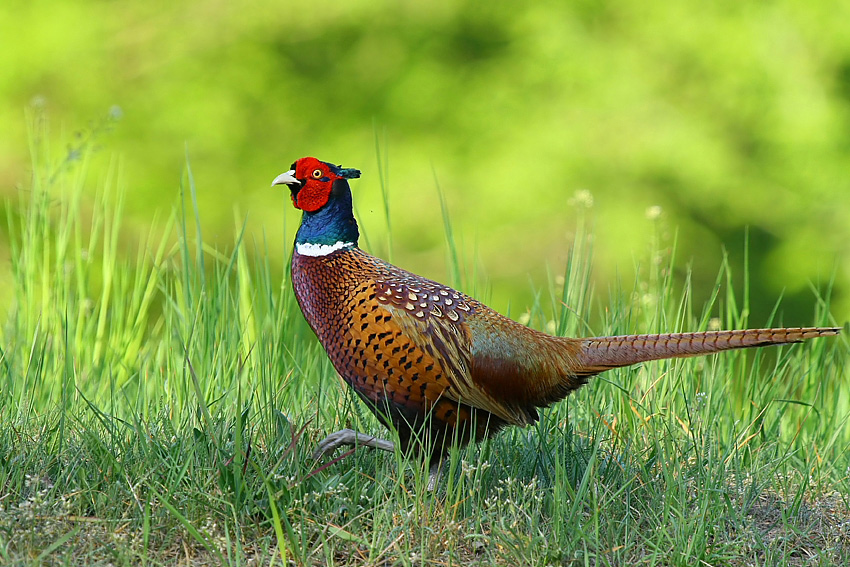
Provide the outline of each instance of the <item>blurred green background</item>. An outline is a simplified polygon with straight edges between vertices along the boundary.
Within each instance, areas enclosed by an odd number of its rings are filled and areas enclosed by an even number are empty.
[[[814,298],[810,285],[822,288],[834,277],[833,313],[843,323],[850,313],[850,3],[822,1],[619,2],[335,1],[161,1],[7,0],[0,4],[0,188],[10,196],[30,175],[26,111],[34,105],[49,118],[52,138],[62,145],[114,115],[122,118],[94,141],[101,147],[92,165],[92,193],[101,185],[111,159],[120,155],[119,184],[126,190],[127,254],[137,254],[133,233],[146,234],[152,218],[176,205],[187,151],[191,160],[206,237],[224,248],[234,239],[234,217],[246,218],[250,239],[268,238],[270,252],[284,265],[298,218],[284,191],[269,189],[270,181],[304,154],[364,170],[353,186],[356,205],[372,251],[417,272],[445,282],[448,272],[437,182],[441,186],[465,260],[494,287],[479,294],[515,316],[532,301],[530,282],[544,286],[548,270],[561,271],[579,218],[583,216],[593,233],[595,287],[603,294],[619,279],[627,290],[659,241],[662,248],[677,244],[678,265],[694,268],[697,305],[708,299],[726,248],[734,271],[742,273],[745,234],[748,226],[753,324],[762,324],[781,295],[784,324],[812,324]],[[386,166],[391,213],[392,251],[383,209],[376,137]]]

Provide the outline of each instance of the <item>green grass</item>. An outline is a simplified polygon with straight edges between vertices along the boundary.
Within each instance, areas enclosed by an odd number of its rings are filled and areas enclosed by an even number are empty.
[[[308,457],[317,439],[342,425],[386,435],[371,415],[344,389],[298,311],[286,273],[274,273],[264,244],[247,238],[237,218],[235,250],[216,250],[203,242],[190,168],[184,177],[181,206],[151,228],[151,237],[134,249],[122,237],[120,168],[92,172],[87,150],[54,158],[42,131],[33,134],[33,171],[17,202],[7,204],[13,301],[0,331],[0,564],[231,565],[830,565],[850,561],[850,410],[847,336],[783,348],[645,364],[608,373],[544,413],[536,427],[509,429],[487,443],[454,451],[436,494],[426,493],[427,469],[416,458],[361,449],[318,464]],[[674,243],[658,238],[636,282],[611,286],[608,302],[595,301],[589,275],[590,236],[583,231],[576,236],[569,265],[536,295],[536,303],[514,314],[539,327],[574,336],[782,324],[779,305],[773,321],[747,321],[747,298],[732,294],[733,266],[721,265],[714,297],[692,298],[685,269],[674,262]],[[499,282],[480,282],[461,269],[446,215],[452,271],[466,289],[484,289]],[[831,324],[828,290],[812,295],[812,324]],[[83,195],[98,191],[89,208]]]

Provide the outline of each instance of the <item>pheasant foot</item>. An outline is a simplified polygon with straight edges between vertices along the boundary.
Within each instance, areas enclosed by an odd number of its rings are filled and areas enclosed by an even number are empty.
[[[316,460],[331,453],[338,448],[345,445],[356,446],[366,446],[390,452],[394,451],[394,443],[374,436],[358,432],[351,429],[344,429],[335,432],[329,435],[322,440],[312,454],[312,458]]]

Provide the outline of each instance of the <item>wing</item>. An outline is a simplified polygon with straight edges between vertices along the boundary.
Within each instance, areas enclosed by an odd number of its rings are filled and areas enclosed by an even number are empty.
[[[482,305],[480,311],[468,322],[473,338],[472,352],[473,358],[472,379],[476,385],[494,399],[500,400],[513,411],[514,419],[511,423],[526,424],[534,422],[538,416],[536,408],[545,407],[565,397],[571,392],[587,382],[589,376],[596,374],[600,370],[584,368],[579,362],[580,343],[574,339],[547,335],[516,322]]]
[[[475,380],[472,329],[468,321],[480,310],[490,310],[476,301],[450,288],[429,280],[418,279],[414,282],[408,282],[403,278],[394,278],[392,282],[379,280],[375,282],[376,299],[390,314],[394,325],[436,364],[435,371],[428,377],[443,390],[441,395],[463,404],[485,410],[512,424],[525,424],[533,420],[527,409],[510,402],[511,398],[493,395]]]

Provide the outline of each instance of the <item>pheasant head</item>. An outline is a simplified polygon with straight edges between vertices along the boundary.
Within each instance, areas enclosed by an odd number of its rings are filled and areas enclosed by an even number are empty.
[[[359,233],[353,214],[351,194],[347,179],[360,178],[360,170],[345,168],[321,161],[313,157],[304,157],[293,163],[290,170],[276,177],[271,185],[287,185],[291,192],[291,198],[294,206],[303,211],[302,221],[296,237],[296,244],[300,253],[322,251],[357,244]]]
[[[321,161],[312,157],[304,157],[293,163],[289,171],[275,178],[272,185],[286,184],[290,188],[293,205],[297,208],[309,212],[316,212],[329,202],[335,185],[340,180],[348,191],[347,179],[360,178],[360,171],[356,169],[345,168]]]

